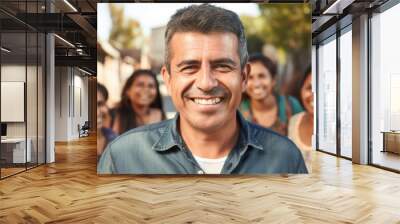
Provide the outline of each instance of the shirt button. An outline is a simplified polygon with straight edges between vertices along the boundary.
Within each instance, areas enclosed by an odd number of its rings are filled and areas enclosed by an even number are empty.
[[[201,170],[197,170],[199,171],[196,173],[200,174],[204,174],[205,173]]]

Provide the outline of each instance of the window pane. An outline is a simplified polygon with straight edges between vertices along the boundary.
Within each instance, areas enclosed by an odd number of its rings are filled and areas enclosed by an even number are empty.
[[[334,36],[332,40],[326,43],[319,46],[318,51],[318,80],[319,84],[318,89],[318,148],[321,150],[333,153],[336,153],[336,41]]]
[[[372,131],[372,163],[387,167],[394,169],[400,170],[400,109],[399,101],[400,91],[400,66],[398,54],[400,51],[400,46],[398,42],[400,38],[400,32],[396,28],[400,19],[400,4],[399,4],[380,14],[374,15],[371,20],[372,30],[372,75],[371,79],[372,97],[371,101]],[[387,132],[385,135],[383,132]]]
[[[340,38],[340,96],[340,102],[341,138],[340,136],[341,142],[341,155],[351,158],[352,156],[352,35],[351,30],[343,34]]]

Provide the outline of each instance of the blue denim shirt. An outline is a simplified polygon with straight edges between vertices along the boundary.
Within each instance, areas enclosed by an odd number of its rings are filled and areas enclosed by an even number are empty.
[[[129,131],[118,137],[108,145],[101,158],[97,168],[98,174],[203,174],[204,172],[198,164],[184,142],[178,130],[179,113],[172,119],[158,123],[140,127]],[[289,173],[308,173],[301,153],[294,143],[290,141],[287,137],[282,136],[270,130],[249,122],[245,120],[239,112],[237,116],[240,126],[240,130],[238,140],[236,144],[229,154],[222,169],[221,174],[266,174]]]

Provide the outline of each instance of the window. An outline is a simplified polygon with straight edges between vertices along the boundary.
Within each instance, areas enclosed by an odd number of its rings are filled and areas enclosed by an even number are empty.
[[[372,159],[373,164],[387,167],[393,169],[400,170],[400,102],[399,98],[400,94],[400,66],[398,54],[400,51],[400,45],[398,41],[400,38],[400,33],[397,28],[400,17],[400,4],[399,4],[379,14],[375,14],[371,19],[371,48],[371,97],[370,101],[371,105],[371,121]]]
[[[345,29],[339,39],[340,43],[340,108],[340,154],[345,157],[352,158],[352,38],[351,25],[349,27]]]
[[[318,112],[318,149],[324,151],[332,153],[336,153],[336,36],[334,35],[325,42],[319,45],[318,52]]]

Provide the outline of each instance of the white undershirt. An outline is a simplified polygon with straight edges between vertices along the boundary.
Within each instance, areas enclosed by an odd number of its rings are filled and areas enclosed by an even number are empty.
[[[213,159],[204,158],[193,155],[197,162],[203,170],[204,170],[206,174],[220,174],[222,170],[224,164],[227,158],[227,156],[221,158]]]
[[[312,145],[308,145],[301,140],[300,133],[300,124],[305,115],[305,112],[301,112],[291,117],[289,122],[288,131],[288,136],[297,146],[301,151],[307,167],[308,171],[311,172],[312,168],[311,164],[312,160],[312,152],[313,148]]]
[[[310,145],[308,145],[301,140],[300,133],[300,124],[305,115],[305,112],[301,112],[291,117],[289,122],[288,129],[288,136],[297,146],[300,150],[305,151],[310,151],[312,150],[312,146]]]

